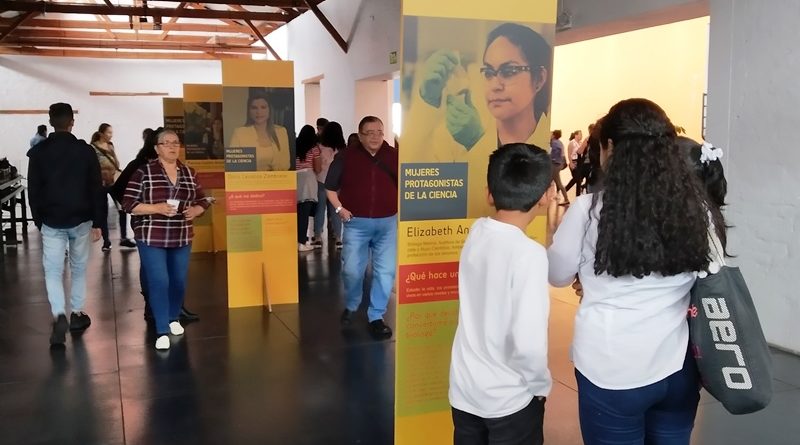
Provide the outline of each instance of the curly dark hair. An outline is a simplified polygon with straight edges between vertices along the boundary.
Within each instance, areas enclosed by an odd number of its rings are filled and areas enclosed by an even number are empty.
[[[615,277],[630,275],[639,278],[655,273],[667,276],[707,269],[710,260],[708,237],[708,215],[703,191],[682,154],[676,147],[676,130],[664,111],[657,104],[645,99],[629,99],[617,103],[601,121],[600,138],[604,150],[613,149],[605,168],[605,184],[598,224],[598,236],[594,266],[596,274],[606,273]]]
[[[726,205],[725,200],[727,193],[727,182],[722,164],[718,159],[713,161],[701,162],[702,145],[694,140],[684,136],[678,136],[677,141],[678,147],[687,161],[696,178],[699,179],[705,192],[704,198],[708,204],[715,230],[723,248],[727,246],[727,226],[721,209]]]

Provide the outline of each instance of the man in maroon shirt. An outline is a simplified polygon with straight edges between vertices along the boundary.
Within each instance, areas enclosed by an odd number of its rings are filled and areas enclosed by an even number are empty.
[[[394,282],[397,250],[397,187],[398,152],[384,141],[383,124],[379,118],[367,115],[359,124],[359,141],[337,154],[329,169],[325,184],[328,198],[344,223],[342,270],[345,292],[345,308],[341,316],[341,324],[348,327],[361,301],[364,277],[368,260],[372,260],[373,277],[370,293],[370,304],[367,312],[370,334],[380,338],[391,338],[392,332],[383,319]]]

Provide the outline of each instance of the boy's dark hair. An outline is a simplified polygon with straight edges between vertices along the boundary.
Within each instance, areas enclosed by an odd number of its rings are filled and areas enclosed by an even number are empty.
[[[562,131],[557,129],[558,130],[553,130],[552,134],[553,138],[558,139],[560,139],[562,136]]]
[[[74,114],[71,105],[64,103],[55,103],[49,106],[49,112],[50,124],[57,130],[67,130],[74,119]]]
[[[328,119],[320,117],[316,121],[316,126],[320,128],[324,128],[329,122]]]
[[[45,136],[47,131],[47,126],[45,125],[39,125],[37,128],[37,134],[42,135],[40,136]]]
[[[548,153],[544,150],[536,146],[522,143],[512,143],[500,147],[490,155],[487,177],[488,186],[497,210],[513,210],[527,212],[539,201],[549,187],[552,181],[551,162]]]

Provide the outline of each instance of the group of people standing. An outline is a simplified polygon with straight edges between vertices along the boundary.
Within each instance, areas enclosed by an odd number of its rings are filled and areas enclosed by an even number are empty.
[[[89,327],[91,320],[84,310],[86,289],[85,275],[91,241],[99,241],[108,216],[107,194],[111,194],[125,212],[132,214],[132,225],[141,261],[141,285],[157,333],[156,348],[162,350],[170,347],[169,334],[176,336],[184,333],[180,320],[184,316],[196,320],[196,315],[182,309],[192,237],[192,221],[203,213],[210,203],[205,197],[193,170],[179,161],[180,143],[176,132],[165,130],[149,135],[142,150],[124,171],[120,171],[111,143],[111,126],[102,124],[92,146],[71,134],[74,123],[74,112],[69,104],[57,103],[50,106],[49,115],[54,132],[35,144],[28,153],[30,159],[28,175],[29,201],[35,225],[41,230],[43,245],[43,259],[47,292],[54,320],[50,340],[51,346],[63,346],[67,330],[82,331]],[[65,250],[70,264],[71,276],[69,322],[63,283]]]
[[[546,205],[552,195],[553,158],[536,147],[523,144],[504,145],[489,158],[488,188],[496,215],[475,221],[462,252],[459,273],[459,322],[452,351],[450,390],[456,444],[543,444],[544,405],[553,383],[547,364],[549,286],[573,286],[580,296],[571,354],[578,388],[580,426],[585,444],[656,445],[689,445],[700,396],[700,381],[689,343],[687,316],[690,291],[699,273],[717,271],[726,247],[726,226],[722,211],[727,185],[719,159],[722,150],[677,136],[675,127],[659,106],[644,99],[629,99],[616,104],[591,130],[599,144],[599,161],[603,176],[602,189],[579,196],[566,212],[548,249],[525,237],[524,228],[533,220],[537,205]]]

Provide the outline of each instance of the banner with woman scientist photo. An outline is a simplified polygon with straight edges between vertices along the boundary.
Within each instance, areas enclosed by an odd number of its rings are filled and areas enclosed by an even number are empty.
[[[461,249],[474,219],[494,213],[487,197],[487,171],[489,155],[501,145],[522,142],[548,149],[550,137],[550,112],[556,1],[500,0],[489,2],[474,0],[407,0],[403,2],[403,59],[402,74],[403,145],[400,151],[400,224],[398,238],[396,414],[396,445],[452,443],[452,425],[448,395],[450,354],[458,317],[458,265]],[[546,215],[540,215],[528,229],[528,234],[544,244],[546,235]]]
[[[293,64],[289,62],[244,60],[222,60],[223,133],[225,142],[224,158],[226,193],[229,307],[237,307],[292,303],[297,303],[298,296],[296,175],[294,171],[294,89]]]

